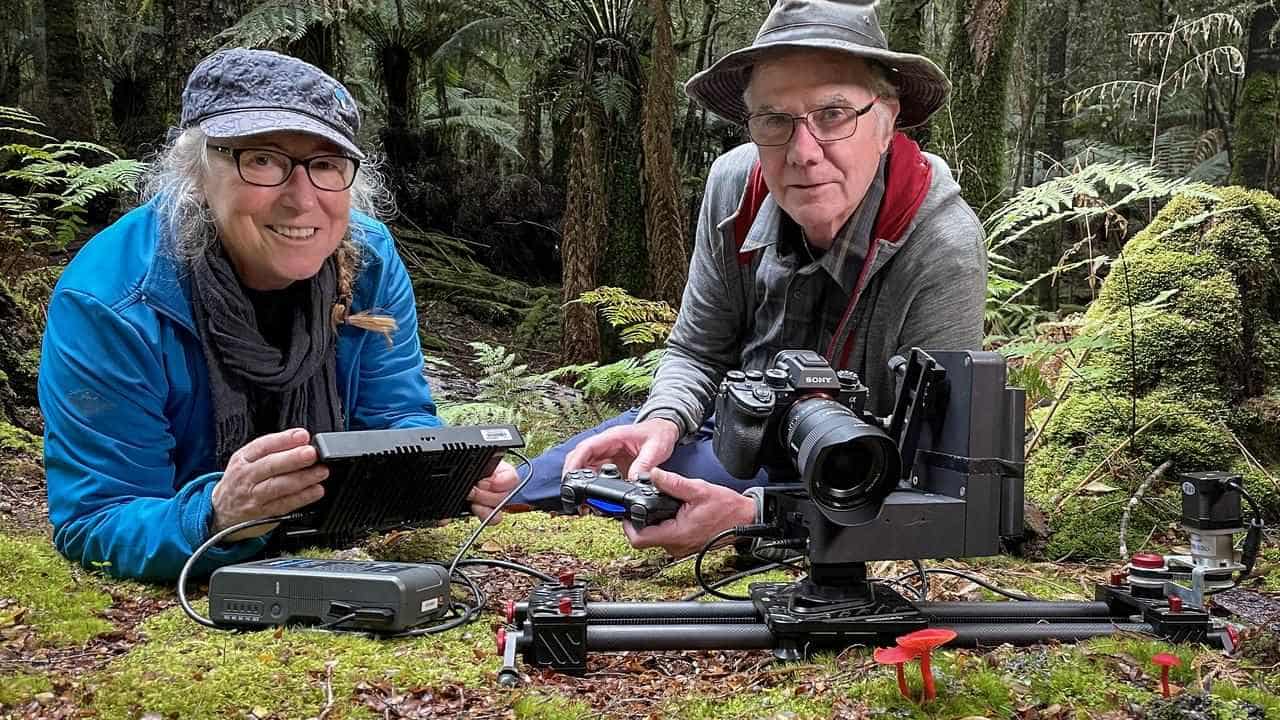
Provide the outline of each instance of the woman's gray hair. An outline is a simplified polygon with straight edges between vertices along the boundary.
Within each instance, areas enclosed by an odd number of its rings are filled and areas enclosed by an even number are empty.
[[[212,214],[205,200],[204,189],[210,171],[206,135],[199,127],[190,127],[175,134],[172,140],[160,149],[142,186],[141,202],[155,200],[161,223],[162,237],[167,238],[164,251],[179,259],[186,260],[203,254],[216,237]],[[394,213],[394,202],[379,167],[380,163],[367,156],[360,164],[350,192],[352,208],[379,219],[386,219]],[[357,250],[364,245],[365,228],[354,222],[349,224],[345,244],[350,244]]]

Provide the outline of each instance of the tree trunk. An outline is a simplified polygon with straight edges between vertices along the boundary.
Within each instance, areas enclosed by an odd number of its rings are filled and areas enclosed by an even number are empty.
[[[519,108],[521,116],[521,132],[518,146],[522,159],[522,172],[534,178],[542,178],[542,157],[541,153],[542,131],[542,107],[540,75],[536,73],[519,98]]]
[[[1279,19],[1276,5],[1264,3],[1255,11],[1251,21],[1242,97],[1237,118],[1233,150],[1232,182],[1275,192],[1277,188],[1277,137],[1280,132],[1280,51],[1271,44],[1270,32]]]
[[[934,131],[948,136],[943,144],[967,202],[984,218],[1006,188],[1005,170],[1007,94],[1012,65],[1013,48],[1024,0],[957,0],[955,21],[948,56],[948,72],[954,88],[949,107],[951,123],[938,123]]]
[[[644,151],[643,164],[646,239],[653,297],[678,308],[686,280],[688,256],[685,242],[679,180],[672,142],[672,121],[674,102],[674,75],[675,57],[671,31],[671,20],[666,0],[651,0],[654,23],[653,48],[642,122]]]
[[[687,174],[701,175],[703,168],[703,133],[702,129],[705,112],[695,102],[688,102],[680,136],[680,150],[681,164]],[[718,8],[718,0],[704,0],[702,24],[694,62],[694,74],[707,67],[714,30],[714,23]]]
[[[599,133],[596,117],[584,102],[577,114],[578,129],[571,153],[561,249],[562,259],[562,302],[566,303],[562,317],[563,363],[580,363],[598,360],[600,351],[600,335],[595,311],[591,306],[574,302],[582,293],[595,288],[599,255],[606,224],[604,192],[600,182]]]
[[[1054,0],[1051,13],[1047,52],[1043,116],[1043,145],[1041,152],[1044,159],[1036,162],[1064,161],[1066,155],[1065,142],[1069,121],[1064,114],[1063,104],[1067,95],[1067,51],[1070,32],[1071,6],[1076,0]],[[1063,222],[1057,232],[1048,230],[1039,234],[1038,251],[1032,269],[1035,277],[1054,266],[1061,253],[1073,240],[1072,227]],[[1059,296],[1051,282],[1041,281],[1037,291],[1038,305],[1047,310],[1057,310]],[[1046,173],[1052,168],[1046,167]]]
[[[85,65],[78,33],[79,18],[76,0],[44,0],[46,23],[45,47],[48,65],[48,109],[44,118],[52,135],[60,139],[97,140],[97,132],[93,105],[87,89]]]
[[[168,0],[168,6],[172,13],[165,17],[168,21],[169,54],[172,60],[170,87],[175,111],[179,109],[182,91],[188,76],[198,63],[215,49],[211,39],[224,29],[233,26],[240,16],[244,3],[239,0]]]
[[[925,16],[931,0],[898,0],[891,5],[887,39],[890,49],[897,52],[925,54]],[[924,149],[931,138],[930,123],[926,123],[908,130],[907,134]]]

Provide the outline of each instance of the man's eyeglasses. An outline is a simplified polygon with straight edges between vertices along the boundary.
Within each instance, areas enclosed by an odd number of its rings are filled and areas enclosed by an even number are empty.
[[[804,121],[816,141],[824,143],[833,142],[851,137],[856,131],[859,117],[870,111],[877,101],[877,96],[861,109],[845,106],[830,106],[815,109],[801,115],[776,112],[755,113],[747,118],[746,125],[749,137],[757,146],[768,147],[787,145],[793,137],[797,121]]]
[[[241,179],[248,184],[264,187],[274,187],[284,184],[299,165],[303,167],[310,181],[317,189],[327,191],[344,191],[353,184],[359,165],[359,160],[344,155],[319,155],[302,160],[278,151],[262,148],[237,148],[209,145],[210,150],[229,156],[235,161]]]

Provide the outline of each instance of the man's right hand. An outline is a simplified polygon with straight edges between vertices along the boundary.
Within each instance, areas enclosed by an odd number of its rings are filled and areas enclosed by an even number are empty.
[[[244,521],[286,514],[320,499],[325,489],[319,483],[329,475],[326,466],[316,464],[316,449],[309,444],[310,436],[306,429],[297,428],[259,437],[247,443],[232,455],[222,476],[215,486],[212,494],[213,516],[210,532],[216,532]],[[265,525],[244,530],[227,537],[226,543],[258,536],[268,532],[275,526]]]
[[[632,478],[643,472],[649,472],[670,457],[680,437],[680,429],[674,422],[660,418],[650,418],[638,423],[615,426],[578,444],[566,457],[562,472],[583,468],[597,468],[609,462],[617,465],[624,476]]]

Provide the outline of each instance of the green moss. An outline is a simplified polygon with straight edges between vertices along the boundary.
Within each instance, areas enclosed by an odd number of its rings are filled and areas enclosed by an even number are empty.
[[[1263,708],[1267,720],[1280,720],[1280,698],[1254,687],[1239,687],[1226,682],[1218,682],[1213,685],[1213,695],[1227,702],[1232,703],[1233,707],[1221,709],[1218,716],[1225,719],[1245,718],[1239,705],[1243,701]]]
[[[42,439],[26,430],[6,422],[0,419],[0,450],[13,452],[30,456],[39,457],[42,453]]]
[[[1233,161],[1232,182],[1258,186],[1267,174],[1268,163],[1273,154],[1276,127],[1280,119],[1280,75],[1273,72],[1260,71],[1249,74],[1243,85],[1240,111],[1236,118],[1233,140]]]
[[[742,718],[770,718],[781,715],[791,720],[824,720],[832,716],[832,702],[830,698],[816,698],[795,693],[795,688],[790,686],[756,691],[706,697],[695,696],[668,700],[660,705],[658,717],[670,717],[691,720],[738,720]]]
[[[0,534],[0,597],[11,599],[27,611],[20,621],[33,628],[40,643],[48,645],[78,644],[112,629],[112,624],[98,615],[111,604],[111,596],[99,589],[100,582],[64,560],[44,537],[25,537]]]
[[[1273,345],[1280,339],[1280,255],[1280,202],[1264,193],[1225,188],[1218,203],[1183,196],[1170,202],[1151,224],[1126,244],[1124,261],[1114,264],[1097,300],[1087,311],[1083,334],[1104,339],[1103,347],[1091,353],[1044,433],[1045,442],[1029,460],[1027,491],[1038,502],[1067,497],[1069,501],[1049,518],[1055,535],[1045,550],[1053,556],[1115,557],[1119,511],[1138,485],[1160,464],[1171,460],[1170,480],[1180,472],[1217,469],[1250,474],[1235,438],[1247,437],[1264,459],[1272,453],[1274,420],[1265,399],[1276,393],[1280,353]],[[1130,549],[1158,523],[1177,519],[1139,513],[1130,521]],[[1117,489],[1101,494],[1078,490],[1091,479]],[[1118,451],[1134,429],[1148,425],[1129,446]],[[1168,482],[1149,490],[1148,498],[1167,492]],[[1280,498],[1267,497],[1268,507],[1280,509]],[[1137,397],[1135,415],[1130,395]]]
[[[517,720],[587,720],[596,716],[595,712],[585,703],[570,700],[564,697],[539,694],[531,694],[518,698],[513,704],[512,709]]]
[[[49,676],[37,674],[19,673],[20,674],[8,675],[0,674],[0,707],[24,704],[38,694],[51,691],[53,686]]]
[[[421,638],[390,640],[301,629],[237,633],[208,630],[196,626],[176,607],[150,619],[141,627],[149,640],[90,678],[98,689],[91,702],[102,718],[131,718],[138,706],[165,717],[206,717],[239,716],[247,708],[263,708],[280,717],[314,717],[324,705],[326,663],[334,661],[329,684],[335,698],[351,698],[359,682],[386,682],[398,688],[458,685],[469,688],[480,686],[495,674],[499,664],[487,626],[479,625]],[[329,717],[350,717],[340,712]],[[196,609],[206,612],[202,602]]]

